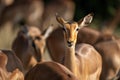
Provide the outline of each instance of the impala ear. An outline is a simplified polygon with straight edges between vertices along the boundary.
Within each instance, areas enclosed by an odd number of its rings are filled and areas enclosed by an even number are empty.
[[[93,15],[95,14],[91,13],[89,14],[79,21],[78,20],[78,24],[81,28],[82,27],[89,25],[92,21],[93,19]]]
[[[60,16],[56,13],[56,20],[62,25],[67,22]]]
[[[46,30],[44,34],[43,33],[43,38],[46,39],[47,39],[54,30],[55,29],[52,23]]]

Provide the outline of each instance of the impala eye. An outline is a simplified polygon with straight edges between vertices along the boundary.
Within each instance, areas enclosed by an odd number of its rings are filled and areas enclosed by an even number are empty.
[[[79,31],[79,28],[77,28],[76,31]]]
[[[37,36],[36,35],[35,39],[40,40],[41,40],[41,38]]]
[[[65,28],[62,28],[63,31],[66,31]]]

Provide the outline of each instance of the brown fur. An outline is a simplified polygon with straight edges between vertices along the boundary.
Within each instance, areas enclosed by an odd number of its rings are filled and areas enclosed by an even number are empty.
[[[63,33],[61,28],[57,28],[59,29],[54,30],[48,38],[46,44],[50,55],[53,61],[55,61],[59,63],[63,63],[64,56],[65,50],[64,37]],[[53,45],[53,43],[54,43],[54,44]],[[57,54],[56,55],[56,53],[57,53]]]
[[[24,77],[22,72],[18,69],[20,67],[18,66],[16,67],[15,64],[15,62],[13,65],[12,63],[13,63],[12,59],[14,59],[16,56],[13,57],[11,55],[11,57],[4,53],[6,51],[2,52],[4,51],[0,51],[0,80],[24,80]],[[11,71],[8,71],[7,67],[11,68]],[[12,69],[12,66],[15,66],[16,68]],[[12,61],[12,62],[11,64],[8,63],[11,61]],[[18,63],[20,65],[19,62],[17,62],[17,59],[16,62],[17,63]],[[19,76],[18,77],[18,75],[19,75]]]
[[[55,62],[43,62],[39,63],[35,66],[26,74],[25,79],[26,80],[78,80],[67,68],[60,64]]]
[[[0,16],[0,25],[3,25],[7,23],[11,23],[9,24],[13,26],[16,24],[18,24],[22,21],[29,25],[39,26],[40,25],[41,17],[43,13],[44,7],[43,7],[44,5],[42,0],[15,0],[14,3],[9,6],[5,7],[2,12]]]
[[[6,64],[7,71],[11,72],[12,71],[16,69],[17,67],[22,73],[23,71],[23,66],[20,60],[15,54],[13,51],[9,50],[0,50],[7,56],[8,60],[7,65]]]
[[[68,20],[72,20],[74,16],[75,6],[74,1],[72,0],[52,0],[46,5],[45,6],[44,11],[42,19],[43,19],[41,23],[42,23],[40,29],[43,31],[48,28],[49,25],[53,24],[55,26],[53,27],[58,27],[58,24],[56,20],[55,15],[57,13],[61,13],[59,14],[63,16]]]
[[[115,78],[115,76],[119,70],[120,68],[120,40],[111,40],[107,41],[101,42],[95,45],[95,47],[100,53],[103,59],[103,67],[101,76],[101,80],[109,80],[113,78],[114,76]]]
[[[35,54],[36,54],[36,53],[33,46],[33,42],[32,38],[35,37],[36,33],[37,35],[41,35],[40,34],[39,30],[35,28],[36,29],[32,28],[29,28],[29,30],[26,26],[25,28],[20,30],[18,33],[17,37],[16,38],[13,42],[12,46],[12,50],[16,53],[17,57],[19,57],[23,64],[25,71],[26,72],[32,67],[35,65],[36,65],[37,62]],[[35,61],[30,61],[33,60]]]

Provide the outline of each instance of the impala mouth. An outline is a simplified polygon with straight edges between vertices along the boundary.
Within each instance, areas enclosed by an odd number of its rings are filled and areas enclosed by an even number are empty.
[[[68,44],[68,47],[72,47],[73,45],[72,44]]]

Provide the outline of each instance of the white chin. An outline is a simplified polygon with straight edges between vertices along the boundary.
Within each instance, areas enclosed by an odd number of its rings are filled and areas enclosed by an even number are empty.
[[[73,45],[72,44],[68,44],[68,47],[72,47]]]

